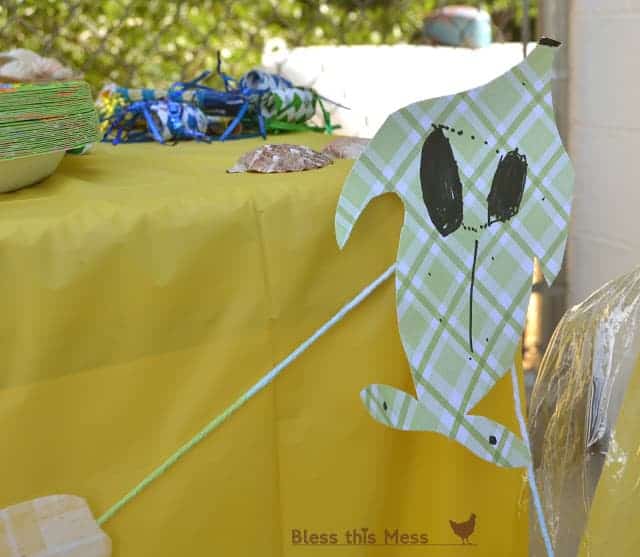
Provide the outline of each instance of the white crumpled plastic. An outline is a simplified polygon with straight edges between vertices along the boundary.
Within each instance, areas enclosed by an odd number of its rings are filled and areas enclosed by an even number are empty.
[[[618,458],[615,427],[630,376],[635,368],[640,348],[640,266],[630,273],[606,284],[584,301],[569,310],[559,324],[544,355],[530,401],[529,423],[536,475],[549,532],[557,557],[574,557],[578,552],[599,478],[607,456]],[[539,527],[532,524],[531,556],[545,555]]]

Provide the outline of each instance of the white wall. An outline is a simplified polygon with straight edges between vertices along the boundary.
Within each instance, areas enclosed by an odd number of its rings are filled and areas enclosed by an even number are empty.
[[[640,262],[640,0],[572,0],[570,11],[571,30],[569,43],[570,69],[569,149],[576,169],[576,190],[568,258],[569,304],[577,303],[605,282],[629,271]]]

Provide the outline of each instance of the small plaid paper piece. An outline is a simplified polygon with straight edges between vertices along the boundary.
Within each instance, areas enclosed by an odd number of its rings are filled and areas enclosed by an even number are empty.
[[[109,557],[111,553],[111,541],[96,522],[85,500],[79,497],[68,495],[52,495],[17,504],[0,510],[0,556],[5,557]]]

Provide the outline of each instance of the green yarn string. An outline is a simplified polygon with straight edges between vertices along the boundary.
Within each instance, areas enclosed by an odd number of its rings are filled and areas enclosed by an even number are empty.
[[[396,268],[395,263],[390,267],[337,312],[332,318],[323,325],[319,329],[265,375],[255,384],[208,424],[190,440],[182,446],[129,492],[98,518],[97,523],[102,525],[109,520],[126,505],[140,494],[152,483],[159,478],[192,449],[219,427],[235,412],[242,407],[245,403],[271,383],[288,365],[292,363],[317,340],[364,300],[394,273]]]

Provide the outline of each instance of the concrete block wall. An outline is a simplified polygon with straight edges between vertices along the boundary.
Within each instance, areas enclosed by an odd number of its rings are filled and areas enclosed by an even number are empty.
[[[570,151],[576,170],[576,189],[573,220],[570,235],[568,267],[570,305],[579,302],[605,282],[629,271],[640,263],[640,56],[638,50],[640,43],[640,0],[573,0],[570,5],[569,78],[569,137]]]

